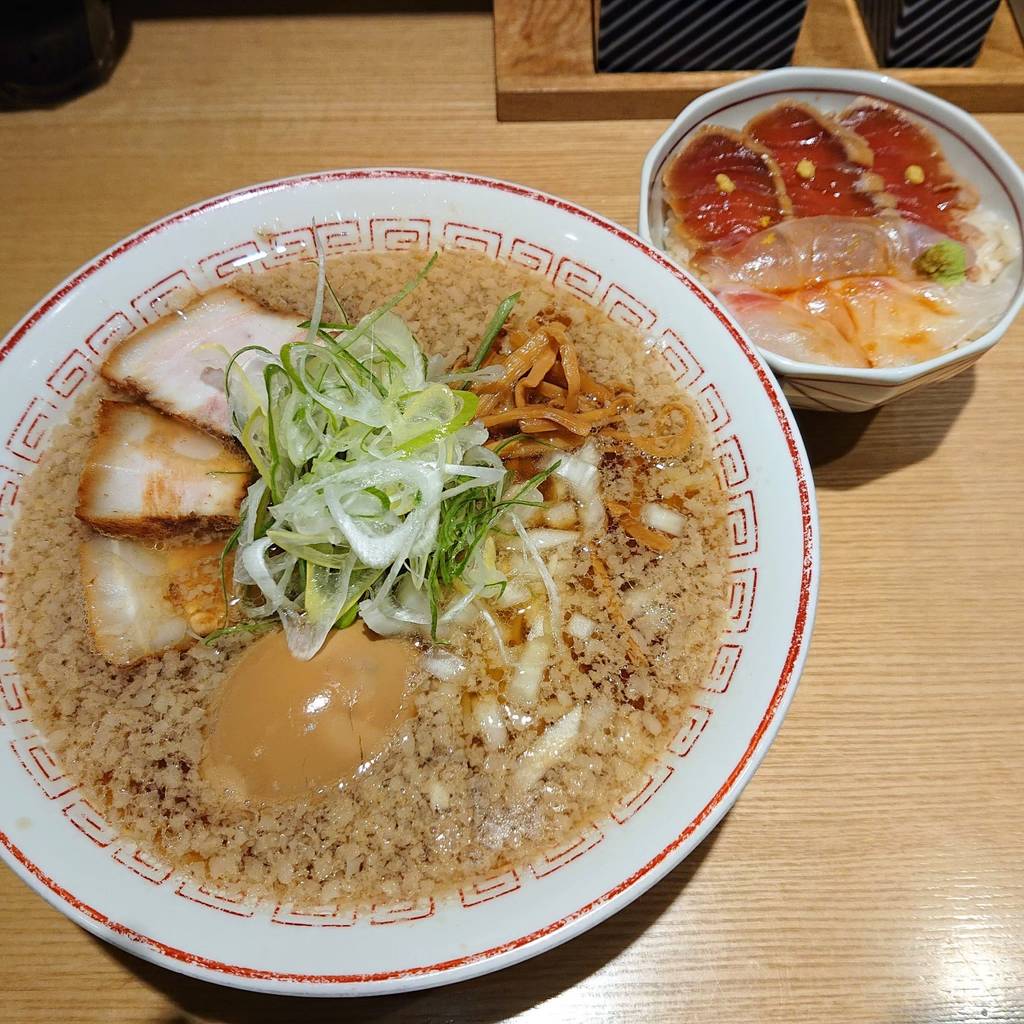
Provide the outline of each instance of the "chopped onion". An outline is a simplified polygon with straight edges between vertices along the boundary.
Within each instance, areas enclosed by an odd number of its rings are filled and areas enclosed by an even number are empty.
[[[528,604],[532,598],[532,594],[528,587],[516,580],[511,580],[494,603],[501,608],[511,608],[518,607]]]
[[[513,514],[512,519],[516,530],[522,540],[525,551],[533,561],[548,594],[549,610],[552,626],[560,620],[561,612],[560,598],[553,580],[544,562],[518,517]],[[557,631],[552,627],[552,635],[557,636]]]
[[[514,772],[514,779],[520,789],[528,789],[533,787],[550,767],[565,757],[574,744],[579,733],[582,717],[582,708],[577,705],[560,719],[548,727],[542,734],[520,757]]]
[[[588,441],[575,455],[558,454],[546,460],[548,467],[559,463],[553,471],[553,476],[561,478],[569,484],[580,506],[580,520],[585,530],[590,534],[602,530],[605,524],[605,513],[598,486],[598,466],[600,455],[592,441]]]
[[[478,612],[484,620],[493,635],[500,659],[503,665],[508,666],[509,662],[501,628],[489,611],[485,608],[480,607]]]
[[[658,601],[658,592],[652,589],[635,588],[627,590],[621,598],[624,611],[629,619],[636,618],[650,610]]]
[[[588,639],[593,633],[597,625],[595,621],[579,613],[574,613],[571,617],[568,624],[568,632],[577,639]]]
[[[581,500],[580,509],[581,524],[588,533],[593,534],[603,531],[605,527],[605,512],[603,504],[596,491],[593,495]]]
[[[538,698],[540,687],[550,656],[550,645],[544,637],[537,637],[526,642],[522,650],[522,654],[506,687],[506,695],[515,703],[521,706],[533,706]]]
[[[558,529],[569,529],[577,523],[577,511],[575,506],[572,502],[567,501],[554,504],[545,510],[545,519],[549,526]]]
[[[428,784],[427,791],[428,798],[433,809],[438,812],[446,810],[450,803],[450,793],[445,785],[437,779],[431,779]]]
[[[467,667],[465,662],[453,653],[442,648],[433,648],[427,652],[423,659],[423,666],[429,674],[444,681],[449,681],[457,678],[465,673]]]
[[[537,551],[545,551],[566,544],[575,544],[579,539],[579,531],[574,531],[540,528],[529,530],[528,535]]]
[[[548,466],[558,463],[552,474],[563,479],[579,492],[590,492],[596,484],[598,475],[597,467],[580,456],[560,453],[547,459]]]
[[[676,537],[681,537],[685,533],[687,520],[684,515],[666,506],[656,503],[647,503],[642,507],[640,518],[645,525],[652,529],[660,531]]]
[[[593,440],[589,439],[577,452],[575,457],[597,468],[600,463],[601,456]]]
[[[473,714],[480,735],[487,747],[491,749],[500,749],[507,745],[508,739],[507,729],[503,720],[502,711],[497,699],[494,695],[486,695],[476,699],[473,706]]]
[[[530,640],[541,638],[547,635],[547,620],[537,605],[532,605],[526,610],[525,615],[528,625],[528,630],[527,639]]]

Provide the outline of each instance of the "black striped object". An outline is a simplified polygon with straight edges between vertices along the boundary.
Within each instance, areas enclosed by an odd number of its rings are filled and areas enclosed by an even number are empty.
[[[970,66],[975,62],[1001,0],[858,0],[872,45],[880,65],[887,67],[941,67]]]
[[[599,72],[660,71],[773,68],[790,63],[806,8],[806,0],[598,0],[595,5],[598,22],[596,45],[596,65]]]

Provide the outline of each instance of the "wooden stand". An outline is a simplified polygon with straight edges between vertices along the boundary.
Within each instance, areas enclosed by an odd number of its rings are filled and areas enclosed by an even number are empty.
[[[593,16],[591,0],[494,0],[494,24],[497,112],[499,120],[574,120],[672,117],[698,95],[757,73],[748,71],[707,71],[656,73],[597,73],[594,69],[593,42]],[[1024,111],[1024,45],[1005,0],[999,8],[976,65],[965,68],[888,69],[892,76],[930,91],[971,111]],[[794,65],[879,69],[854,0],[810,0],[794,57]]]

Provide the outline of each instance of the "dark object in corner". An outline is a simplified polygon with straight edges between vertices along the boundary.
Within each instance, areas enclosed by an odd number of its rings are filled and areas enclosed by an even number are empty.
[[[883,67],[964,67],[974,65],[999,4],[1000,0],[948,0],[940,4],[933,0],[857,0],[879,65]]]
[[[594,0],[595,64],[597,72],[638,72],[761,69],[785,66],[791,62],[808,0],[656,0]]]
[[[128,19],[113,0],[9,0],[3,15],[3,30],[0,34],[0,108],[8,110],[52,106],[101,84],[109,77],[126,44],[128,33]]]

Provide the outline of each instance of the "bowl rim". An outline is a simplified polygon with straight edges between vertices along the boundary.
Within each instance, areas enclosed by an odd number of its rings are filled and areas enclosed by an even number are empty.
[[[944,119],[939,127],[957,137],[1000,183],[1013,206],[1017,221],[1018,237],[1024,245],[1024,173],[995,138],[975,117],[956,105],[888,74],[862,69],[815,67],[786,67],[760,73],[702,94],[685,106],[648,151],[642,164],[638,234],[647,242],[664,252],[653,238],[647,209],[655,179],[676,142],[680,127],[686,126],[686,131],[742,101],[795,91],[856,93],[900,105],[925,122],[938,123],[938,114]],[[924,361],[898,367],[863,368],[838,366],[794,360],[754,345],[773,369],[785,376],[810,380],[833,381],[896,388],[952,365],[973,360],[996,345],[1024,306],[1024,267],[1016,294],[998,321],[980,337]],[[870,90],[880,85],[905,98],[907,102],[875,94]],[[912,104],[921,103],[933,109],[930,115]]]
[[[93,273],[172,225],[254,196],[316,184],[372,179],[394,179],[449,183],[494,189],[547,205],[590,222],[661,265],[710,309],[747,358],[775,414],[793,469],[801,522],[802,565],[796,615],[785,661],[764,713],[734,767],[709,802],[671,841],[631,876],[559,920],[506,943],[444,962],[365,975],[305,975],[226,963],[175,948],[111,918],[74,895],[34,864],[5,832],[0,829],[0,859],[48,903],[94,935],[151,963],[195,978],[227,986],[281,994],[312,996],[364,996],[440,986],[485,974],[538,955],[588,930],[639,897],[673,869],[710,833],[739,797],[775,738],[794,695],[809,652],[816,611],[820,574],[819,523],[811,465],[792,412],[762,355],[744,338],[708,291],[658,249],[615,222],[580,205],[524,185],[470,173],[405,167],[369,167],[311,172],[245,186],[186,206],[133,232],[78,268],[45,296],[0,340],[0,363],[34,325]]]

